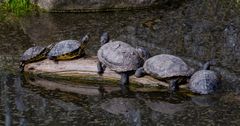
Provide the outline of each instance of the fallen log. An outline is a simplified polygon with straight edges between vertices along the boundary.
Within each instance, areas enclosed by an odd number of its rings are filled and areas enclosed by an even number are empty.
[[[95,57],[88,57],[86,58],[82,58],[73,60],[63,61],[58,61],[58,63],[55,62],[47,59],[37,62],[28,64],[24,67],[24,71],[30,73],[44,77],[51,78],[67,80],[73,80],[71,81],[77,80],[85,83],[98,84],[115,84],[117,85],[120,79],[120,75],[111,70],[107,68],[104,73],[105,74],[99,75],[97,72],[97,58]],[[149,76],[145,76],[141,78],[137,78],[134,76],[130,76],[130,84],[133,85],[148,87],[158,87],[163,86],[167,87],[168,83],[161,81],[158,80]],[[179,87],[183,88],[186,88],[186,85],[182,85]]]

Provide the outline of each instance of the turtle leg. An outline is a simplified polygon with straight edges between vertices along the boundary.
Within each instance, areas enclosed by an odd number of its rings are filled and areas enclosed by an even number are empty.
[[[122,72],[124,73],[120,73],[121,77],[120,82],[121,85],[128,85],[129,83],[129,74],[126,72]]]
[[[129,91],[129,73],[127,72],[122,72],[124,73],[120,73],[121,77],[120,82],[120,87],[123,95],[124,93],[124,95],[127,94]]]
[[[100,74],[104,73],[106,66],[105,68],[105,64],[104,66],[99,60],[97,64],[98,74]]]
[[[179,89],[178,80],[179,79],[172,79],[170,80],[169,81],[169,92],[172,92],[170,93],[177,91]]]
[[[145,68],[141,67],[137,69],[135,73],[135,75],[137,78],[142,77],[146,74],[144,69]]]

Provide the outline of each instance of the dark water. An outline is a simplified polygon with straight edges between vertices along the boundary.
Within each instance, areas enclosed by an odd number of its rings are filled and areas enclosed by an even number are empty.
[[[77,14],[71,13],[59,14],[55,13],[49,14],[41,14],[37,16],[29,16],[22,19],[18,24],[12,25],[4,23],[0,23],[0,89],[1,96],[0,109],[0,125],[57,125],[55,126],[65,125],[143,125],[240,125],[240,97],[239,93],[240,85],[240,34],[239,36],[240,23],[239,12],[232,7],[217,1],[212,0],[201,2],[196,0],[182,5],[178,8],[169,9],[115,12],[93,13],[83,13]],[[170,97],[167,92],[162,91],[158,91],[146,93],[141,92],[133,93],[128,96],[122,96],[118,91],[107,94],[103,96],[98,93],[94,94],[99,87],[96,87],[91,90],[83,89],[88,93],[66,93],[55,90],[47,90],[40,86],[33,85],[29,82],[41,82],[36,80],[29,81],[17,72],[19,56],[28,48],[35,44],[44,46],[54,42],[66,39],[80,39],[85,33],[90,33],[91,39],[87,51],[87,55],[95,55],[99,46],[99,35],[104,31],[108,31],[113,39],[125,41],[134,46],[143,46],[149,48],[153,56],[154,54],[167,53],[176,55],[182,58],[192,66],[199,69],[204,62],[210,59],[215,59],[218,64],[212,68],[221,74],[223,79],[221,87],[217,93],[213,95],[201,96],[192,96],[180,93]],[[40,81],[43,83],[52,83],[48,81]]]

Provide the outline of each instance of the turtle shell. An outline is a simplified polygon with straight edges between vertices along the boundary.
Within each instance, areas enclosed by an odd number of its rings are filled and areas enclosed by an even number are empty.
[[[216,72],[209,70],[201,70],[194,73],[190,79],[189,83],[188,87],[189,85],[190,90],[196,93],[203,94],[208,94],[214,92],[217,88],[220,81],[220,77]]]
[[[61,41],[56,44],[55,45],[50,51],[48,54],[48,56],[54,56],[56,57],[70,53],[71,53],[79,49],[81,45],[80,46],[80,42],[76,40],[63,40],[65,41]]]
[[[145,62],[143,67],[146,72],[147,73],[152,76],[158,79],[164,79],[174,77],[180,77],[191,76],[193,72],[193,69],[188,66],[183,60],[178,57],[172,55],[164,54],[159,54],[161,55],[157,55],[150,58]]]
[[[111,69],[117,72],[123,72],[135,70],[139,68],[139,67],[143,65],[143,61],[138,54],[135,48],[134,48],[130,45],[121,41],[113,41],[115,42],[110,42],[105,44],[98,50],[98,54],[97,55],[100,62],[101,62]]]
[[[45,55],[42,53],[45,51],[45,47],[37,46],[33,46],[35,47],[32,47],[26,50],[23,54],[20,59],[21,62],[31,62],[43,59],[44,57],[45,59]]]

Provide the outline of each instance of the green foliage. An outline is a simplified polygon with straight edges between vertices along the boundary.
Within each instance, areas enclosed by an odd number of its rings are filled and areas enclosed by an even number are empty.
[[[240,0],[235,0],[236,2],[237,7],[240,7]]]
[[[31,4],[30,0],[6,0],[1,4],[3,5],[0,5],[1,10],[6,12],[9,13],[9,12],[15,15],[16,16],[21,16],[26,15],[26,14],[34,9],[36,9],[36,6],[32,4]]]
[[[0,5],[0,21],[4,20],[6,16],[6,15],[3,8],[1,7],[1,3]]]

